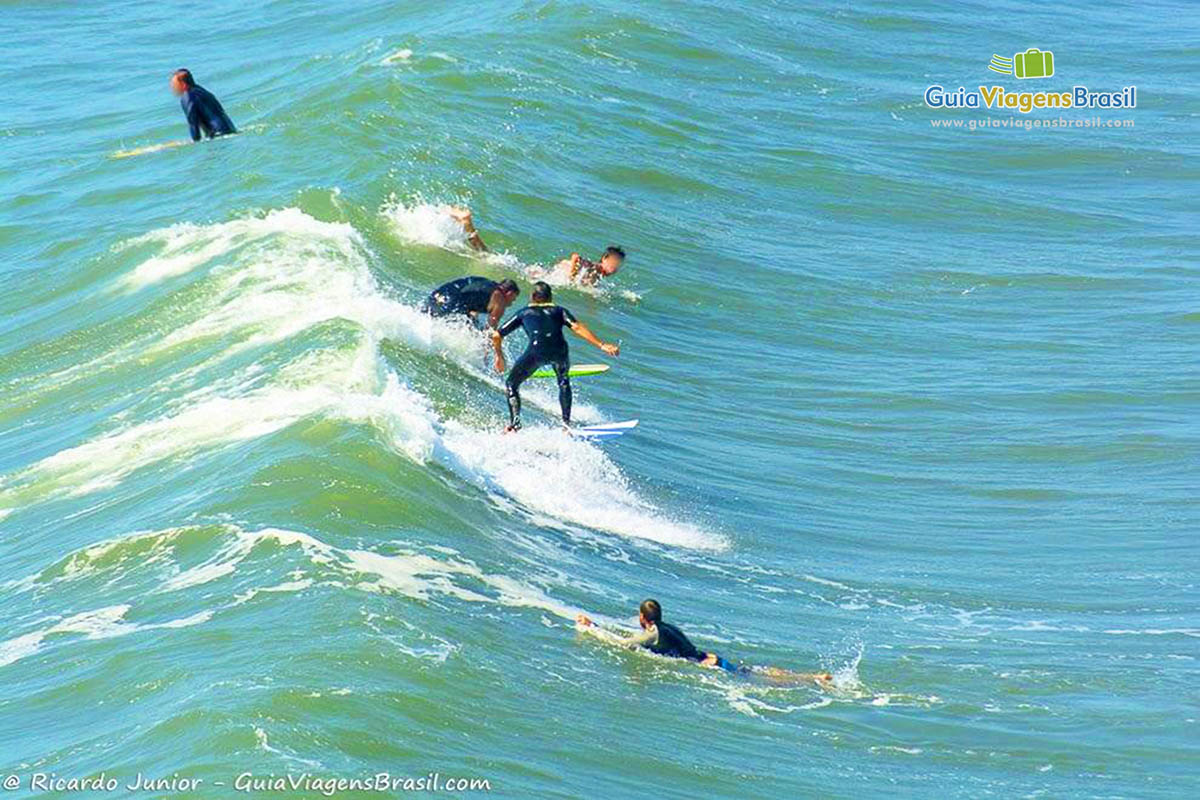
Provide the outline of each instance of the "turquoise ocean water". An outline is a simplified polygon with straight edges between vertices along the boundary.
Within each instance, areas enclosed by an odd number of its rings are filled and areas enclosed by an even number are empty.
[[[112,2],[0,4],[0,710],[0,777],[33,775],[187,776],[206,782],[190,796],[236,797],[235,776],[477,776],[500,797],[1189,797],[1198,794],[1200,315],[1197,210],[1200,20],[1193,5],[696,2]],[[575,249],[592,256],[611,242],[629,250],[627,269],[598,293],[560,286],[557,299],[625,350],[608,375],[575,382],[579,420],[642,419],[637,432],[600,446],[568,440],[553,429],[551,385],[529,390],[529,430],[503,438],[504,399],[472,332],[421,318],[414,306],[431,286],[468,273],[521,278]],[[766,685],[605,646],[573,629],[577,610],[625,626],[648,595],[702,647],[748,663],[835,672],[834,689]],[[1063,119],[1134,120],[1133,128],[934,128],[931,120],[1025,120],[1009,110],[930,111],[921,96],[931,84],[1029,89],[1137,89],[1137,109],[1062,112]],[[187,135],[166,77],[183,65],[219,97],[243,135],[119,160],[112,153]],[[1032,47],[1054,51],[1056,76],[1037,83],[989,73],[988,60]],[[474,258],[440,209],[468,203],[496,256]],[[604,360],[577,342],[576,361]]]

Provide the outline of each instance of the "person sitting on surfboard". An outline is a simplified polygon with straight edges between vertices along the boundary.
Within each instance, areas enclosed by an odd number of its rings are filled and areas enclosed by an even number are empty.
[[[498,325],[504,313],[520,294],[520,287],[510,278],[498,282],[479,276],[468,276],[444,284],[435,289],[421,305],[421,310],[436,318],[456,314],[467,315],[473,322],[480,314],[487,313],[487,326],[494,330]]]
[[[200,141],[202,132],[208,138],[232,134],[237,132],[232,122],[215,96],[202,87],[196,84],[190,71],[186,69],[178,69],[171,75],[170,86],[175,94],[180,97],[181,106],[187,119],[192,141]]]
[[[626,255],[622,248],[609,245],[598,260],[594,261],[584,258],[578,253],[572,253],[568,259],[564,259],[555,264],[555,269],[563,270],[571,282],[587,286],[595,286],[602,278],[614,275],[622,268]],[[449,215],[462,226],[468,237],[468,244],[478,252],[489,252],[487,247],[473,223],[472,213],[468,208],[451,206],[448,211]]]
[[[552,365],[558,382],[560,406],[564,425],[570,425],[572,394],[569,376],[569,348],[561,329],[568,327],[572,332],[612,356],[619,356],[620,349],[617,344],[602,342],[568,310],[553,303],[551,286],[539,280],[533,287],[531,304],[520,310],[492,334],[495,357],[495,369],[499,373],[506,371],[502,340],[519,328],[523,328],[529,340],[527,348],[514,365],[507,378],[506,387],[510,416],[509,432],[519,430],[521,426],[521,403],[519,388],[540,366]]]
[[[691,661],[705,667],[718,668],[734,674],[747,675],[758,672],[769,678],[777,680],[830,682],[833,676],[829,673],[797,673],[775,667],[755,668],[740,664],[734,664],[715,653],[704,652],[696,648],[680,628],[662,620],[662,607],[656,599],[646,599],[639,606],[639,623],[642,629],[642,633],[626,636],[609,631],[603,631],[606,638],[630,649],[645,648],[659,655]],[[579,626],[602,630],[582,612],[576,619]]]

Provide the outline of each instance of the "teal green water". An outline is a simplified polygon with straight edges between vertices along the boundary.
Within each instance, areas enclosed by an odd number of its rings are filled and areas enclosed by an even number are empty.
[[[106,4],[4,3],[0,18],[6,54],[0,70],[0,776],[33,774],[186,776],[206,781],[192,796],[236,796],[236,775],[480,777],[501,797],[1190,797],[1198,792],[1200,389],[1197,220],[1200,19],[1189,4],[1147,6],[731,3],[147,3],[117,0]],[[581,422],[640,418],[640,428],[614,443],[571,442],[553,429],[551,385],[530,390],[530,430],[503,438],[504,398],[472,333],[421,318],[414,306],[433,284],[469,273],[522,278],[575,249],[591,255],[612,242],[629,250],[628,268],[599,293],[559,287],[557,299],[624,350],[611,373],[575,382]],[[1061,115],[1135,120],[1132,129],[934,129],[931,119],[1016,119],[1012,111],[930,111],[924,88],[996,83],[1014,90],[1138,87],[1138,108]],[[747,663],[836,672],[835,688],[770,686],[605,646],[573,630],[577,610],[628,626],[642,597],[655,596],[701,647]],[[110,154],[187,134],[166,76],[188,65],[244,131],[239,137],[121,159]],[[1036,84],[988,73],[988,59],[1036,47],[1054,51],[1055,77]],[[439,208],[466,202],[497,256],[475,259]],[[579,342],[577,361],[604,360]]]

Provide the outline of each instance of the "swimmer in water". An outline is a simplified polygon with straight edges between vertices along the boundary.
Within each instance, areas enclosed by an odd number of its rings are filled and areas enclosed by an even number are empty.
[[[578,614],[576,621],[580,626],[601,631],[606,639],[629,649],[644,648],[663,656],[687,660],[705,667],[719,669],[741,676],[760,675],[774,682],[798,683],[813,682],[826,686],[834,678],[829,672],[811,673],[799,673],[774,667],[754,667],[730,662],[718,654],[699,650],[677,626],[663,621],[661,605],[655,599],[647,599],[639,606],[639,623],[642,629],[641,633],[628,636],[601,629],[584,614]]]
[[[625,259],[625,251],[618,246],[609,246],[596,262],[582,257],[579,253],[572,253],[570,258],[559,262],[555,267],[568,269],[571,282],[586,286],[595,286],[602,278],[614,276],[622,267]]]
[[[561,260],[554,267],[563,270],[572,283],[587,286],[594,286],[602,279],[616,274],[623,266],[626,256],[622,248],[610,245],[599,258],[594,261],[584,258],[578,253],[572,253],[569,258]],[[473,223],[472,213],[468,208],[451,206],[448,211],[449,215],[459,223],[468,237],[468,244],[477,252],[490,252]]]
[[[561,413],[564,426],[569,425],[572,405],[572,391],[568,373],[570,361],[568,345],[562,331],[566,328],[611,356],[619,356],[620,348],[617,344],[602,342],[568,310],[553,303],[551,286],[543,282],[534,283],[531,304],[517,312],[498,329],[492,332],[496,372],[503,373],[506,367],[503,349],[503,339],[521,327],[529,338],[527,348],[515,363],[506,380],[506,389],[511,420],[505,432],[519,431],[521,424],[521,401],[519,391],[521,384],[543,365],[552,365],[557,378]]]

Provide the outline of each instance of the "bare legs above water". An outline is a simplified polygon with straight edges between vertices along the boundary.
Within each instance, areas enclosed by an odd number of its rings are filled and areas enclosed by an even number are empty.
[[[476,229],[473,223],[472,213],[469,208],[463,207],[451,206],[448,211],[449,215],[461,225],[468,238],[468,242],[473,249],[479,252],[488,252],[489,250]]]

